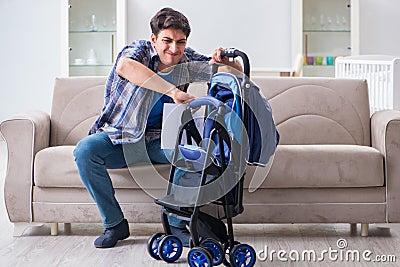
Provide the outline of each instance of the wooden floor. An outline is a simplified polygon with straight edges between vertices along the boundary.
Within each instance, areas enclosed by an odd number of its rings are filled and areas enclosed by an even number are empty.
[[[400,224],[380,225],[370,225],[370,232],[368,237],[360,237],[360,224],[356,232],[351,232],[348,224],[266,224],[264,225],[235,225],[236,239],[243,243],[251,244],[259,256],[256,266],[400,266]],[[147,237],[154,233],[161,230],[161,226],[157,224],[130,224],[131,237],[118,243],[116,247],[109,249],[96,249],[93,245],[94,239],[104,231],[100,224],[72,224],[72,233],[65,233],[61,224],[58,236],[50,236],[50,227],[46,225],[28,228],[22,237],[12,237],[13,228],[6,215],[3,198],[3,185],[5,169],[5,145],[0,140],[0,266],[88,266],[105,266],[109,267],[120,266],[167,266],[164,262],[154,260],[148,256],[146,249]],[[347,262],[345,257],[334,260],[336,256],[345,255],[348,250],[360,255],[367,250],[371,251],[370,259],[376,256],[396,256],[397,262],[387,263],[367,262],[361,258],[359,262],[351,259]],[[309,260],[294,260],[298,254],[313,251],[324,261],[316,262]],[[171,266],[187,266],[186,259],[187,248],[177,263],[167,265]],[[281,261],[276,253],[266,259],[262,251],[270,253],[274,250],[286,252]],[[347,243],[347,248],[338,249],[338,241]],[[327,253],[323,254],[324,250],[331,251],[331,258]],[[283,261],[286,257],[287,261]]]

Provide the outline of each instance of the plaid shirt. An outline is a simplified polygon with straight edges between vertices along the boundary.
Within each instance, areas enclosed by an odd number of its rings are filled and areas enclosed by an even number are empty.
[[[123,48],[119,55],[106,83],[104,106],[99,117],[90,130],[89,134],[103,131],[108,134],[113,144],[135,143],[143,138],[146,128],[147,119],[150,111],[154,91],[135,85],[117,74],[115,70],[118,60],[123,57],[128,57],[141,63],[157,73],[157,71],[160,60],[150,41],[142,40],[138,40]],[[174,68],[172,80],[174,85],[179,89],[186,92],[189,83],[209,81],[211,74],[211,68],[208,64],[210,57],[199,54],[189,47],[185,47],[185,52],[179,64]]]

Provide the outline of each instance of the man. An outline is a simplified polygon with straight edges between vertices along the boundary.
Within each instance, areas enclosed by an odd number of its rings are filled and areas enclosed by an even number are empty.
[[[91,129],[89,135],[80,141],[74,151],[75,160],[83,183],[97,204],[103,220],[104,233],[94,241],[95,247],[106,248],[115,246],[118,241],[129,237],[129,226],[115,197],[114,189],[107,169],[122,168],[138,162],[169,163],[167,159],[173,151],[163,151],[160,147],[160,134],[163,103],[169,102],[182,103],[192,100],[194,96],[185,92],[189,82],[200,80],[209,81],[211,70],[210,64],[217,63],[225,64],[240,70],[242,66],[236,61],[231,62],[226,58],[221,58],[222,47],[215,50],[211,58],[200,54],[185,45],[191,30],[187,18],[181,13],[170,8],[163,8],[155,14],[150,23],[152,32],[150,41],[138,40],[125,47],[119,54],[106,83],[105,102],[101,114]],[[170,219],[173,230],[184,227],[180,221],[174,222]],[[129,151],[129,157],[125,156],[123,151]],[[206,64],[188,64],[197,62]]]

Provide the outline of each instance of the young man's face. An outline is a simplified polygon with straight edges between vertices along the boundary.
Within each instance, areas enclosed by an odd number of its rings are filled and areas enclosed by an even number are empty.
[[[158,70],[162,70],[169,67],[176,65],[180,60],[183,56],[187,41],[186,36],[181,30],[170,28],[167,29],[161,30],[156,37],[153,33],[151,36],[151,40],[152,44],[155,48],[160,58],[160,64]]]

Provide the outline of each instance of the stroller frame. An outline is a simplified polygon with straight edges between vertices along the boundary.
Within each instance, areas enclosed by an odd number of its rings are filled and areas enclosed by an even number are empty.
[[[180,219],[186,220],[190,217],[190,223],[189,227],[191,235],[191,242],[190,247],[199,245],[200,241],[198,237],[197,223],[198,215],[200,211],[201,205],[196,205],[192,208],[181,207],[170,202],[161,200],[156,200],[156,203],[163,206],[162,219],[164,230],[167,234],[171,233],[168,220],[168,215],[176,216]],[[230,151],[232,147],[232,143],[226,130],[226,126],[223,120],[223,116],[225,113],[225,106],[219,106],[214,118],[214,128],[211,132],[210,139],[218,138],[219,142],[218,142],[220,153],[224,154],[225,151],[222,140],[228,144]],[[206,185],[207,174],[218,175],[216,179],[227,169],[227,164],[225,157],[221,157],[221,165],[219,168],[210,161],[212,149],[212,142],[209,142],[207,149],[206,162],[203,164],[208,167],[202,171],[199,191],[197,199],[201,199],[203,186]],[[186,131],[187,143],[191,144],[193,138],[198,146],[202,141],[197,130],[193,119],[189,109],[184,111],[182,120],[188,122],[180,128],[177,142],[180,143],[182,140],[183,132]],[[234,242],[232,225],[233,209],[233,204],[227,204],[231,202],[227,198],[227,193],[221,199],[221,203],[216,201],[214,203],[224,206],[225,216],[227,220],[228,230],[228,238],[230,246],[233,246]],[[173,182],[176,166],[172,164],[167,191],[167,196],[172,193]],[[241,195],[242,187],[242,182],[237,186],[234,187],[235,195]],[[177,162],[177,155],[180,154],[176,145],[173,162]],[[225,242],[224,238],[220,237],[218,241]]]
[[[220,157],[219,167],[212,160],[213,142],[208,142],[206,152],[204,167],[201,172],[201,179],[196,200],[196,204],[192,207],[184,206],[173,200],[172,196],[174,183],[174,178],[177,167],[181,163],[178,159],[179,151],[178,147],[181,143],[184,131],[186,134],[188,145],[192,145],[192,138],[199,147],[203,140],[195,124],[190,107],[184,110],[181,119],[182,123],[179,130],[174,151],[173,163],[170,170],[169,181],[166,191],[166,196],[161,199],[156,199],[155,203],[162,206],[162,222],[165,235],[160,233],[153,235],[149,240],[148,246],[152,246],[153,242],[158,242],[166,236],[173,236],[169,222],[168,216],[172,216],[182,220],[189,221],[190,243],[187,245],[192,249],[199,247],[205,239],[201,240],[200,233],[206,231],[206,236],[214,239],[216,244],[212,243],[212,247],[221,243],[222,254],[227,254],[226,251],[233,251],[240,242],[235,241],[234,235],[232,218],[244,211],[242,203],[243,195],[244,166],[242,164],[246,165],[244,158],[246,152],[244,146],[239,144],[228,132],[224,117],[227,111],[225,104],[211,97],[205,97],[201,99],[198,107],[203,106],[211,106],[215,109],[206,116],[213,121],[213,127],[210,133],[209,141],[218,139],[218,145]],[[216,218],[204,213],[200,209],[205,205],[198,205],[198,201],[202,198],[204,186],[213,181],[218,180],[228,167],[228,163],[225,158],[225,153],[224,142],[230,151],[230,158],[229,162],[233,164],[233,173],[238,174],[238,180],[233,187],[222,192],[227,192],[221,197],[211,203],[223,206],[224,213],[223,217]],[[250,70],[249,61],[246,54],[236,49],[229,49],[222,52],[222,56],[226,56],[233,58],[239,56],[242,58],[244,66],[244,73],[239,92],[241,101],[242,119],[243,123],[241,139],[243,139],[246,135],[244,128],[247,128],[247,119],[248,109],[247,100],[248,92],[245,90],[250,87],[249,80],[249,76]],[[218,222],[220,231],[223,224],[224,230],[219,233],[211,232],[207,232],[207,229],[199,229],[199,223],[200,217],[208,219],[214,219],[213,224],[209,229],[215,228],[216,220],[220,221]],[[208,266],[218,265],[224,261],[224,265],[231,266],[224,256],[217,257],[215,248],[210,251],[200,249],[200,253],[210,254],[211,261]],[[244,244],[240,244],[246,246],[246,251],[250,250],[251,261],[250,265],[243,266],[253,266],[255,262],[255,253],[252,247]],[[171,258],[160,256],[164,261],[173,262],[181,255]],[[207,182],[207,175],[212,175],[216,178]],[[217,71],[218,65],[213,65],[213,76]],[[153,254],[150,247],[147,248],[152,257],[158,259]],[[191,250],[188,255],[189,265],[192,266],[189,257]],[[179,238],[172,241],[179,243]],[[222,220],[226,219],[226,227]],[[160,255],[164,252],[158,250]],[[208,222],[202,221],[203,224]],[[231,255],[230,261],[233,260]]]

